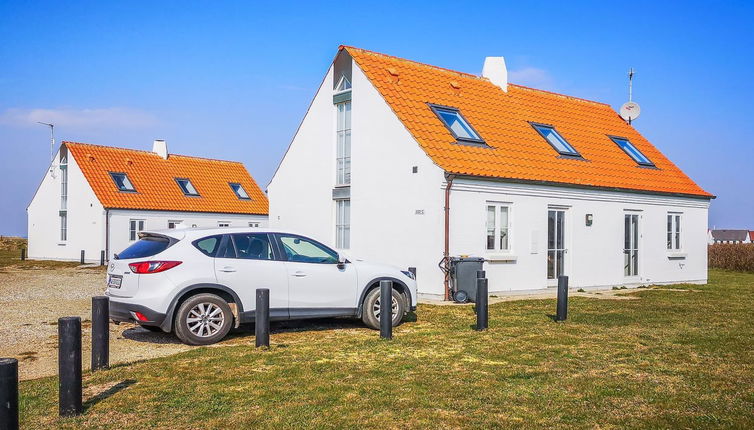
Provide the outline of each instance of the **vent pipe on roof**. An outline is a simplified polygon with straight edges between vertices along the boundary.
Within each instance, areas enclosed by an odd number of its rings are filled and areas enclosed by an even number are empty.
[[[499,87],[507,93],[508,75],[504,57],[486,57],[483,68],[482,76],[490,80],[490,82]]]
[[[153,152],[157,154],[163,158],[163,159],[167,159],[168,157],[167,146],[166,141],[161,139],[156,139],[158,140],[154,140],[153,147]]]

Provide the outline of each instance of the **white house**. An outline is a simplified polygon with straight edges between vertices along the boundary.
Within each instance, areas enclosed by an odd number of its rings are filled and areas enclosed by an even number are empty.
[[[491,292],[553,287],[559,274],[569,275],[572,287],[597,287],[707,281],[707,220],[711,194],[704,191],[606,104],[509,84],[503,57],[487,57],[481,76],[453,71],[351,47],[340,47],[267,190],[270,201],[270,225],[298,230],[323,239],[350,255],[417,269],[419,290],[424,296],[448,297],[445,272],[437,265],[448,256],[483,256]]]
[[[268,199],[241,163],[168,154],[165,141],[156,139],[152,152],[68,142],[63,142],[28,207],[28,257],[34,259],[79,260],[82,250],[88,262],[98,262],[102,250],[108,259],[137,240],[139,231],[173,228],[180,225],[192,227],[243,226],[267,226]]]
[[[750,243],[754,242],[754,232],[750,232],[749,230],[723,229],[710,229],[708,233],[708,244],[729,244]]]

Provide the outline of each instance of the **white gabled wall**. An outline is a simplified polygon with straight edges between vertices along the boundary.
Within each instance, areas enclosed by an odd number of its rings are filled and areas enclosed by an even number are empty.
[[[81,250],[85,250],[85,259],[90,262],[99,261],[100,251],[104,249],[104,210],[72,155],[68,153],[68,189],[67,208],[68,240],[62,242],[60,239],[61,173],[59,165],[59,150],[52,167],[54,176],[48,168],[40,185],[27,210],[28,222],[28,255],[30,259],[79,260]]]
[[[258,223],[260,227],[268,227],[268,217],[263,215],[227,214],[191,212],[154,211],[115,209],[110,209],[108,213],[108,223],[110,231],[110,258],[114,254],[120,252],[133,243],[130,239],[130,220],[145,220],[144,230],[163,230],[168,229],[168,221],[180,221],[186,227],[204,227],[213,228],[218,227],[218,222],[226,222],[230,223],[229,227],[248,227],[250,223]]]

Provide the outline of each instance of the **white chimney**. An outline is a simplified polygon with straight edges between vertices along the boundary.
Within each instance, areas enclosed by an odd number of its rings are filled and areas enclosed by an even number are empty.
[[[164,159],[168,159],[167,145],[165,140],[159,139],[158,140],[154,140],[153,147],[153,152],[157,154],[163,158]]]
[[[504,57],[486,57],[483,68],[482,76],[488,79],[495,85],[500,87],[503,91],[507,92],[508,76],[507,69],[505,63]]]

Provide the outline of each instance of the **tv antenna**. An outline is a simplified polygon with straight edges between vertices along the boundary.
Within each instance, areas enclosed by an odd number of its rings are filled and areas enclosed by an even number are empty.
[[[54,157],[54,147],[55,143],[54,134],[54,124],[37,121],[39,124],[47,126],[50,128],[51,141],[50,152],[50,158],[52,164]]]
[[[623,104],[620,109],[620,116],[630,125],[632,121],[638,118],[640,114],[640,106],[632,100],[632,85],[633,79],[635,72],[631,67],[628,73],[629,83],[629,101]]]

